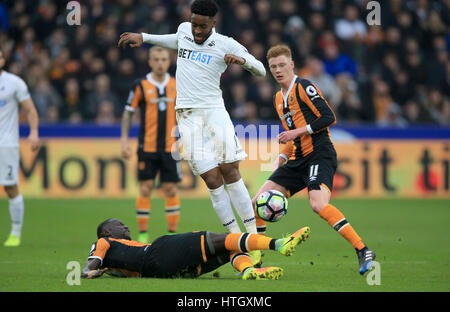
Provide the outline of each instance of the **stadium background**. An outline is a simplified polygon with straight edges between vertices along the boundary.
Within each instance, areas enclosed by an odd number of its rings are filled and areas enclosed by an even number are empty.
[[[381,1],[381,25],[369,26],[366,21],[368,1],[285,0],[279,1],[260,0],[256,1],[231,0],[218,2],[221,7],[217,31],[235,38],[267,66],[264,53],[274,44],[285,43],[292,47],[297,74],[316,83],[336,112],[338,125],[332,128],[333,137],[339,151],[340,171],[336,179],[335,196],[449,196],[449,155],[448,146],[450,118],[449,1]],[[0,3],[0,44],[7,60],[6,70],[23,77],[27,83],[40,116],[43,147],[39,153],[31,155],[24,141],[22,145],[21,188],[24,195],[58,197],[135,196],[137,189],[135,174],[136,160],[125,162],[120,159],[119,130],[120,117],[132,82],[148,73],[147,56],[148,44],[139,49],[118,49],[117,38],[124,31],[146,32],[160,34],[175,32],[179,23],[189,19],[189,1],[121,0],[114,1],[100,0],[81,1],[81,25],[67,25],[67,1],[27,1],[19,0]],[[258,138],[273,140],[278,131],[262,132],[261,127],[277,124],[271,98],[277,87],[269,72],[265,78],[253,77],[239,66],[233,64],[223,75],[222,86],[226,107],[237,126],[257,125],[257,136],[241,136],[242,144],[248,147],[257,145]],[[268,164],[277,151],[269,147],[266,153],[259,153],[242,164],[242,174],[252,194],[270,173],[260,169]],[[188,165],[183,163],[182,197],[207,196],[202,182],[191,175]],[[176,53],[172,53],[171,74],[176,70]],[[133,136],[135,137],[139,114],[135,114]],[[27,134],[26,124],[21,130],[22,137]]]
[[[70,260],[84,265],[98,223],[109,217],[121,218],[136,233],[134,199],[137,193],[135,161],[125,162],[120,157],[119,120],[131,81],[147,73],[147,47],[137,50],[116,48],[117,39],[122,31],[174,32],[179,23],[189,18],[189,1],[121,0],[100,0],[82,1],[81,26],[67,26],[67,1],[0,1],[0,45],[7,58],[6,70],[25,78],[41,118],[40,133],[43,143],[37,154],[30,154],[27,140],[28,128],[22,115],[20,191],[24,194],[26,207],[22,245],[18,248],[0,248],[0,291],[176,291],[224,291],[294,292],[299,291],[449,291],[448,249],[450,132],[449,117],[449,1],[381,1],[381,26],[367,26],[367,1],[282,1],[218,1],[222,8],[217,31],[236,38],[267,66],[264,55],[270,45],[286,41],[293,49],[298,74],[311,79],[320,87],[337,113],[338,123],[331,131],[339,153],[339,171],[332,203],[339,207],[375,251],[382,268],[382,285],[371,286],[357,274],[357,261],[351,248],[309,209],[303,194],[289,201],[289,216],[269,228],[269,234],[275,237],[306,223],[314,231],[310,240],[295,257],[286,259],[270,254],[264,256],[265,265],[279,265],[285,269],[285,276],[273,288],[264,283],[242,283],[229,265],[197,280],[129,280],[106,278],[82,282],[79,287],[70,286],[67,279]],[[277,132],[269,127],[278,123],[271,107],[272,94],[276,88],[269,72],[265,79],[252,78],[238,66],[231,66],[223,76],[222,85],[227,108],[237,125],[249,130],[253,124],[258,134],[250,139],[247,132],[239,136],[247,150],[267,138],[271,144]],[[202,229],[224,231],[212,209],[202,181],[193,179],[185,162],[182,182],[180,232]],[[273,149],[258,151],[256,160],[246,160],[241,166],[244,179],[252,195],[268,174],[269,155],[276,154],[276,141]],[[151,239],[166,233],[163,199],[159,198],[152,202]],[[10,223],[5,194],[0,192],[0,229],[6,238]],[[356,11],[346,10],[346,3],[356,4],[357,12],[356,21],[345,15]],[[337,49],[341,53],[333,62],[330,57]],[[362,35],[352,35],[352,29],[361,29]],[[136,122],[131,130],[134,137],[138,131]],[[173,54],[172,75],[177,60]]]

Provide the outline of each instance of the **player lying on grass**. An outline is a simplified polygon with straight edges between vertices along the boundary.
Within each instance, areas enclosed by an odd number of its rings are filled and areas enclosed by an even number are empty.
[[[131,240],[129,228],[118,219],[108,219],[100,224],[97,229],[98,240],[93,244],[85,267],[82,272],[81,277],[86,278],[94,278],[99,277],[105,272],[110,275],[122,277],[144,277],[167,278],[184,277],[193,278],[212,271],[230,261],[234,268],[242,273],[242,279],[246,280],[255,279],[277,279],[283,275],[283,269],[278,267],[255,268],[247,252],[254,250],[274,250],[286,256],[291,256],[298,245],[309,237],[310,227],[304,227],[284,238],[276,239],[257,234],[243,233],[216,233],[204,231],[200,231],[181,234],[161,236],[151,244],[146,244]]]

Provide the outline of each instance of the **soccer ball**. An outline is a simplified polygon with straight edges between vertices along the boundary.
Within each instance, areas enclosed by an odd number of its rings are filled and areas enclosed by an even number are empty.
[[[274,190],[269,190],[261,193],[258,197],[255,204],[255,209],[258,216],[262,219],[266,221],[272,222],[276,222],[280,220],[287,212],[288,204],[287,198],[280,191]]]

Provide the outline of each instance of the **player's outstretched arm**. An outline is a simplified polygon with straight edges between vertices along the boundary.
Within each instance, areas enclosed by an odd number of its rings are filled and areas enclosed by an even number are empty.
[[[38,150],[40,144],[38,131],[39,119],[37,111],[31,98],[28,98],[21,102],[20,103],[26,114],[30,129],[30,133],[28,139],[31,145],[31,150],[34,151]]]
[[[247,53],[245,57],[238,56],[231,54],[227,54],[224,56],[224,60],[227,65],[234,64],[238,64],[255,76],[260,76],[264,77],[266,73],[265,69],[262,63],[255,59],[252,55],[248,54]]]
[[[81,277],[84,278],[88,278],[88,279],[100,277],[106,270],[107,272],[107,268],[101,269],[100,270],[101,261],[98,259],[88,259],[86,264],[81,273]]]
[[[224,60],[227,64],[234,64],[232,63],[240,64],[245,70],[249,71],[252,75],[257,76],[263,77],[266,75],[266,71],[264,65],[251,54],[247,50],[247,49],[235,40],[232,39],[228,41],[229,45],[229,53],[225,55]]]
[[[304,127],[298,128],[280,133],[278,136],[279,143],[280,143],[284,144],[294,140],[298,137],[300,137],[304,135],[305,134],[309,133],[306,126]]]

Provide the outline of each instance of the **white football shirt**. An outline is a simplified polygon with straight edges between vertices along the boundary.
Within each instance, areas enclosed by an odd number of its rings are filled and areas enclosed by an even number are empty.
[[[246,61],[243,67],[254,75],[259,76],[265,76],[266,72],[263,64],[252,55],[248,53],[247,49],[231,37],[224,36],[218,33],[213,29],[212,33],[206,41],[201,44],[196,44],[193,38],[190,22],[186,22],[179,25],[178,29],[176,34],[162,35],[153,35],[142,33],[144,42],[162,46],[168,48],[178,50],[176,76],[177,96],[175,109],[190,108],[205,108],[224,107],[224,103],[220,86],[220,79],[227,66],[224,60],[225,54],[231,54],[245,59]]]
[[[19,77],[3,70],[0,74],[0,147],[14,147],[19,146],[19,103],[31,97],[30,96],[28,89],[24,81]]]

